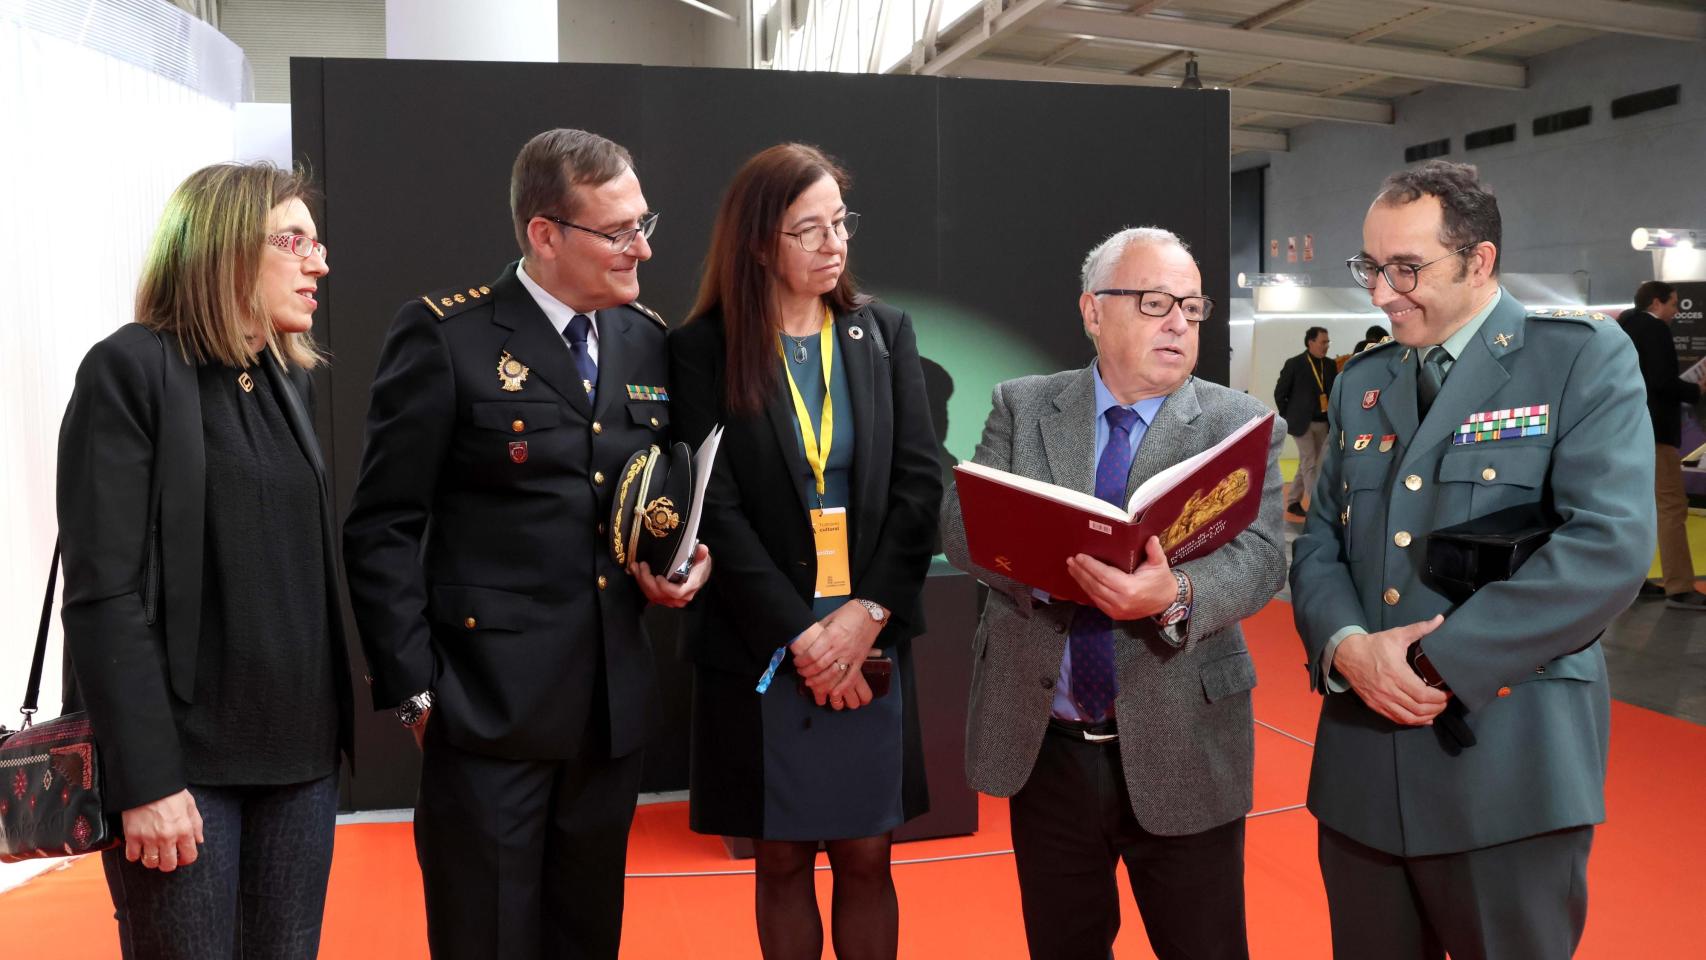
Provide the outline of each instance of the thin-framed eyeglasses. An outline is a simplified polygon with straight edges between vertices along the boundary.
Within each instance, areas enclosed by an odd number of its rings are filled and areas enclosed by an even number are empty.
[[[1167,316],[1177,304],[1185,321],[1198,325],[1212,315],[1214,304],[1213,298],[1197,295],[1179,296],[1163,291],[1113,288],[1093,291],[1095,296],[1126,296],[1135,298],[1139,312],[1146,316],[1158,318]]]
[[[323,261],[327,259],[327,247],[322,243],[304,234],[274,234],[266,237],[267,243],[305,259],[311,256],[319,256]]]
[[[815,252],[821,249],[832,229],[840,240],[845,241],[851,238],[857,231],[861,215],[855,212],[846,212],[843,217],[831,222],[828,226],[820,225],[809,226],[797,232],[779,231],[782,235],[794,238],[804,252]]]
[[[1413,291],[1419,283],[1419,271],[1427,267],[1460,254],[1476,246],[1478,242],[1472,242],[1437,258],[1423,263],[1389,262],[1381,265],[1364,256],[1350,258],[1346,262],[1355,282],[1363,288],[1373,290],[1377,275],[1384,275],[1388,285],[1394,293],[1403,294]]]
[[[543,213],[535,215],[560,226],[573,229],[605,239],[614,253],[626,253],[638,238],[649,238],[655,231],[659,216],[658,212],[649,212],[643,215],[636,226],[616,233],[608,233],[576,224],[555,216]]]

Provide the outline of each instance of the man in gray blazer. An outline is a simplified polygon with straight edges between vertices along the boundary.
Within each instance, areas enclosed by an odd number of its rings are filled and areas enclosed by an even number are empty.
[[[1586,864],[1595,824],[1602,820],[1610,699],[1599,635],[1636,594],[1654,551],[1653,443],[1635,351],[1616,324],[1582,310],[1531,314],[1497,283],[1501,223],[1497,203],[1470,166],[1433,161],[1389,177],[1364,219],[1362,252],[1349,262],[1353,275],[1391,319],[1394,339],[1351,358],[1332,392],[1327,457],[1291,572],[1293,604],[1314,688],[1324,695],[1307,803],[1319,822],[1319,859],[1329,901],[1335,955],[1342,958],[1563,958],[1578,944],[1586,919]],[[1509,579],[1487,583],[1456,607],[1425,578],[1429,533],[1509,508],[1535,509],[1557,527]]]
[[[1251,807],[1253,736],[1250,692],[1257,678],[1238,623],[1264,606],[1283,582],[1279,455],[1286,428],[1275,418],[1258,520],[1221,549],[1171,569],[1153,538],[1145,562],[1130,574],[1081,554],[1066,563],[1095,606],[1062,602],[970,563],[957,492],[950,487],[943,506],[943,547],[952,562],[992,586],[973,645],[974,673],[968,721],[967,771],[973,788],[1010,799],[1011,826],[1027,937],[1032,958],[1105,960],[1120,924],[1114,863],[1123,859],[1152,946],[1160,958],[1246,958],[1243,879],[1244,815]],[[1200,325],[1213,311],[1184,242],[1164,229],[1138,228],[1118,232],[1092,250],[1084,263],[1079,311],[1098,358],[1084,368],[998,384],[974,462],[1124,503],[1138,484],[1164,468],[1217,443],[1266,408],[1244,394],[1193,378]]]

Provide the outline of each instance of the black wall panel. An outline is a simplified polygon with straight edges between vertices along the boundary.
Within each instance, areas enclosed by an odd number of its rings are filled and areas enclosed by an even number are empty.
[[[848,206],[865,215],[849,261],[865,290],[912,312],[946,451],[970,456],[996,379],[1081,365],[1093,355],[1076,312],[1078,266],[1091,245],[1122,226],[1161,225],[1185,237],[1202,266],[1205,292],[1224,306],[1228,297],[1228,98],[1223,92],[860,75],[602,65],[298,59],[291,61],[295,149],[325,186],[319,227],[333,254],[316,330],[334,358],[320,378],[319,423],[333,473],[335,507],[346,511],[358,469],[368,389],[384,334],[399,304],[429,291],[490,281],[518,254],[508,213],[508,177],[515,154],[531,135],[556,125],[588,128],[622,143],[634,154],[648,203],[662,213],[651,262],[641,267],[642,300],[676,323],[691,305],[715,207],[730,176],[751,153],[784,139],[813,142],[844,161],[855,179]],[[345,802],[356,809],[412,805],[416,758],[390,717],[364,716],[358,731],[358,768]],[[685,786],[686,670],[673,659],[675,618],[656,611],[650,616],[666,697],[644,784],[651,791]],[[1198,375],[1224,383],[1229,362],[1225,306],[1202,330]]]

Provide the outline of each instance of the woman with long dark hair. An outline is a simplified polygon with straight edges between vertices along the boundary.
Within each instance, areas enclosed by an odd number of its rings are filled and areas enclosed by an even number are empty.
[[[826,846],[833,874],[832,941],[841,960],[895,957],[899,913],[889,867],[891,831],[927,807],[909,641],[923,630],[921,590],[934,545],[942,478],[912,323],[905,313],[860,295],[846,266],[858,216],[845,208],[848,175],[818,149],[785,143],[756,154],[737,173],[720,206],[698,299],[688,323],[671,336],[673,409],[685,439],[696,444],[718,421],[726,425],[700,531],[719,563],[701,598],[686,643],[695,667],[691,769],[691,824],[696,831],[753,838],[756,855],[756,913],[763,956],[775,960],[821,956],[822,933],[812,876],[819,843]]]
[[[143,266],[134,320],[91,348],[79,369],[59,440],[58,512],[63,554],[65,643],[103,761],[107,804],[122,817],[123,845],[102,854],[126,958],[311,958],[317,954],[335,822],[339,758],[352,744],[350,676],[337,603],[333,525],[312,414],[309,370],[324,360],[310,337],[318,283],[329,271],[308,205],[312,190],[304,176],[261,164],[219,164],[194,173],[171,195]]]

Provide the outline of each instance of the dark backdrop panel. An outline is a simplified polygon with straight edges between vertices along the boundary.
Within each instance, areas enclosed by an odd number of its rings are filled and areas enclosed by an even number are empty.
[[[1230,253],[1229,264],[1234,283],[1239,273],[1254,274],[1263,272],[1266,251],[1265,206],[1264,196],[1267,166],[1233,172],[1230,176],[1229,235]],[[1251,292],[1234,288],[1233,295],[1249,298]]]
[[[723,188],[745,157],[788,139],[815,143],[846,163],[854,178],[848,205],[865,216],[850,262],[864,289],[913,313],[947,463],[972,451],[995,379],[1080,365],[1092,354],[1076,314],[1078,264],[1090,246],[1122,225],[1159,224],[1184,235],[1203,265],[1205,292],[1223,302],[1227,291],[1227,97],[1222,93],[881,76],[595,65],[333,60],[292,61],[295,148],[320,176],[326,192],[320,227],[334,253],[316,329],[335,359],[321,379],[319,424],[332,466],[336,509],[346,512],[358,469],[368,390],[384,334],[400,303],[430,291],[488,281],[518,254],[506,205],[513,156],[531,135],[553,126],[579,126],[621,141],[634,154],[648,203],[663,214],[650,262],[641,268],[642,300],[678,324],[693,300],[712,219]],[[685,787],[688,672],[674,657],[677,619],[663,610],[648,615],[665,695],[644,784],[649,791]],[[419,759],[390,716],[367,715],[358,724],[359,764],[345,803],[356,808],[409,806]],[[1226,381],[1226,333],[1223,315],[1202,330],[1201,376]],[[948,394],[957,413],[948,432]]]

